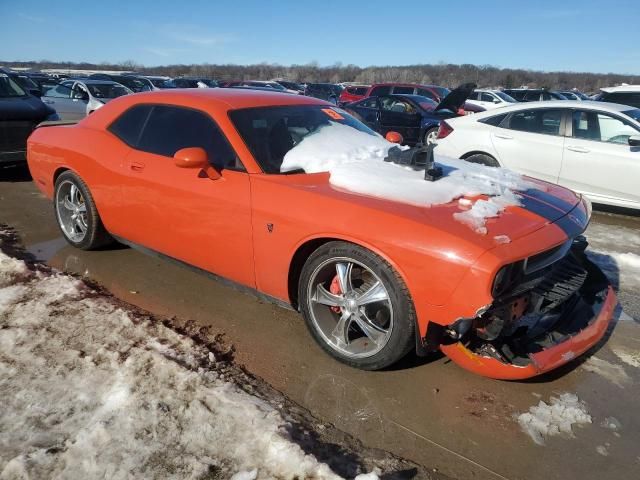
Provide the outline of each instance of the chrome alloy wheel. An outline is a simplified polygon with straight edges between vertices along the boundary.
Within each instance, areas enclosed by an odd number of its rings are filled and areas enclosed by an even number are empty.
[[[58,187],[55,201],[57,218],[60,226],[65,234],[72,242],[77,243],[81,242],[86,235],[88,229],[87,210],[84,196],[76,184],[69,180],[65,180]]]
[[[436,143],[438,134],[438,129],[433,129],[427,133],[425,137],[425,144],[428,145],[435,143]]]
[[[351,258],[342,257],[329,259],[322,263],[313,271],[307,286],[308,305],[314,326],[329,347],[350,358],[360,358],[373,356],[387,344],[393,330],[393,308],[389,294],[383,283],[374,272],[361,263]]]

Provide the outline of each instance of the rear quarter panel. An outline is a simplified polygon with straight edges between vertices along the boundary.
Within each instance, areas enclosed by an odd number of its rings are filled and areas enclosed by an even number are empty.
[[[38,188],[49,198],[53,198],[55,179],[63,170],[71,170],[81,177],[88,186],[105,227],[112,233],[118,234],[117,221],[120,202],[120,187],[125,160],[130,148],[115,139],[110,133],[78,124],[71,126],[40,127],[28,138],[27,149],[27,161],[33,179]]]

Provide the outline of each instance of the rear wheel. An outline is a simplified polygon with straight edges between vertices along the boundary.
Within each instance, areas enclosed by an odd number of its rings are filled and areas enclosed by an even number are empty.
[[[114,241],[102,224],[93,199],[86,185],[79,176],[70,171],[65,171],[56,179],[54,193],[54,206],[56,217],[59,227],[65,238],[71,245],[84,250],[91,250],[105,245]]]
[[[304,265],[299,286],[299,294],[301,310],[308,327],[314,338],[325,351],[342,362],[361,369],[374,370],[391,365],[407,354],[414,344],[415,313],[412,301],[404,282],[390,265],[377,255],[358,246],[344,242],[329,242],[316,250]]]
[[[494,167],[498,167],[500,166],[496,159],[489,155],[483,154],[474,154],[464,159],[470,163],[474,163],[481,164],[487,166]]]
[[[436,127],[427,130],[424,135],[424,145],[429,145],[437,142],[438,128]]]

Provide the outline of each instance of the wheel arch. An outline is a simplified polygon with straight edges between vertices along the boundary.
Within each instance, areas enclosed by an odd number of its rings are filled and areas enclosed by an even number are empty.
[[[465,160],[470,157],[474,155],[485,155],[493,159],[501,166],[500,162],[494,155],[482,150],[473,150],[463,154],[460,158],[460,159]]]
[[[338,241],[352,244],[368,250],[379,256],[392,266],[407,287],[408,288],[409,283],[404,273],[397,263],[386,254],[379,249],[366,242],[340,235],[328,234],[307,238],[299,243],[292,256],[289,265],[287,286],[288,290],[289,301],[295,310],[299,310],[298,299],[298,286],[303,267],[306,261],[313,252],[325,244],[334,241]]]

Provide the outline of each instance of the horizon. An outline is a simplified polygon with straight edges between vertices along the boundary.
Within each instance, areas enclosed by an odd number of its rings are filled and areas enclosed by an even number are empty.
[[[640,15],[632,0],[617,0],[607,6],[609,11],[628,12],[608,24],[603,22],[601,4],[591,0],[581,2],[570,0],[559,3],[543,0],[534,7],[497,0],[462,7],[458,4],[430,6],[416,0],[405,1],[401,11],[388,11],[386,1],[344,3],[329,0],[316,9],[288,1],[273,5],[247,0],[239,13],[233,5],[219,5],[199,0],[191,2],[188,9],[177,9],[173,2],[143,0],[127,6],[126,13],[116,7],[106,11],[91,3],[64,12],[49,2],[36,1],[27,6],[20,4],[0,4],[0,16],[14,20],[4,23],[0,35],[7,63],[36,61],[121,64],[129,60],[146,68],[180,64],[247,65],[272,64],[282,66],[317,64],[322,67],[355,65],[360,68],[449,64],[487,66],[502,69],[519,69],[550,73],[556,72],[640,75],[640,53],[634,48],[636,25]],[[18,38],[31,38],[30,42],[18,42]],[[54,28],[44,36],[41,30]],[[616,40],[603,42],[603,38]]]

